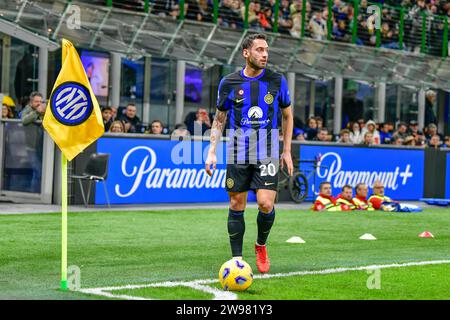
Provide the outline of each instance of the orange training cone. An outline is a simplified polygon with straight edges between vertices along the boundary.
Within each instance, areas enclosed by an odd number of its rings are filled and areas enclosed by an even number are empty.
[[[419,234],[419,238],[434,238],[434,236],[431,232],[427,231],[425,231]]]

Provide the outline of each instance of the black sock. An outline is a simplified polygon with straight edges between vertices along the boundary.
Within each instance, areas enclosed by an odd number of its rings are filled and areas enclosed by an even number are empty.
[[[244,211],[235,211],[229,208],[228,223],[228,230],[230,241],[231,248],[233,257],[242,256],[243,238],[245,231]]]
[[[261,245],[265,245],[266,242],[271,229],[274,222],[275,216],[275,209],[273,208],[272,212],[268,213],[264,213],[260,211],[259,212],[257,218],[258,233],[257,240],[257,244]]]

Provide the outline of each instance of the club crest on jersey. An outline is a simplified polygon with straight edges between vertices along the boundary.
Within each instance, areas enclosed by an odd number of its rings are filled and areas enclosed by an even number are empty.
[[[269,91],[264,97],[264,101],[268,104],[272,104],[274,100],[274,98],[270,93]]]
[[[244,90],[242,89],[241,88],[238,92],[238,93],[241,97],[244,93]]]
[[[226,184],[229,189],[233,188],[234,184],[234,180],[232,178],[228,178],[226,181]]]
[[[55,89],[50,99],[50,108],[56,120],[64,125],[73,126],[79,125],[89,118],[93,109],[93,105],[89,90],[82,84],[75,82],[64,82]]]

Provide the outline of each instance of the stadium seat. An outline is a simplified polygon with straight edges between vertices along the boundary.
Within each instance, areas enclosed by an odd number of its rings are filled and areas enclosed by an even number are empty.
[[[101,181],[103,183],[105,195],[107,202],[109,208],[110,206],[108,192],[106,186],[106,182],[108,171],[108,164],[110,155],[102,153],[93,153],[90,157],[86,165],[86,167],[82,175],[72,175],[71,177],[78,180],[80,187],[82,195],[83,201],[86,207],[88,206],[91,190],[92,181],[99,182]],[[82,182],[82,180],[89,180],[88,194],[86,198]]]

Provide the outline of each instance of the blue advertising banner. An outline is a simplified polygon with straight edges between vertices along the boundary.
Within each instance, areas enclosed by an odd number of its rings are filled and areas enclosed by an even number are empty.
[[[106,185],[111,204],[177,203],[202,202],[228,202],[228,196],[225,190],[226,167],[224,151],[225,143],[217,147],[217,156],[219,163],[211,178],[206,173],[204,169],[204,160],[208,151],[209,142],[193,141],[180,141],[105,137],[99,139],[97,143],[97,152],[110,154],[108,177]],[[102,184],[97,184],[95,200],[95,204],[106,204],[106,199]],[[254,194],[249,193],[249,201],[254,200]]]
[[[319,184],[324,181],[331,182],[334,196],[338,195],[345,184],[353,185],[363,182],[369,185],[369,196],[372,192],[371,188],[376,179],[384,182],[386,195],[396,200],[418,200],[423,196],[424,176],[424,150],[370,148],[327,146],[320,146],[300,145],[300,160],[311,160],[320,158],[319,164],[323,168],[317,168],[314,175],[311,163],[300,163],[301,170],[309,171],[309,183],[308,198],[312,199],[313,194],[317,193]]]
[[[450,199],[450,152],[447,152],[446,157],[446,194],[445,198],[448,199]]]

